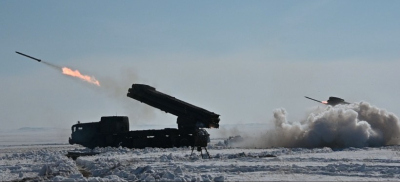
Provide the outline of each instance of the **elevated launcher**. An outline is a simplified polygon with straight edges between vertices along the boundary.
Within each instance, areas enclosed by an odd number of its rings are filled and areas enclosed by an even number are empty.
[[[168,113],[170,113],[178,117],[177,120],[178,128],[180,132],[190,133],[197,129],[202,128],[219,128],[219,115],[175,98],[169,95],[162,93],[158,91],[153,87],[147,85],[141,84],[133,84],[129,90],[127,96]]]
[[[334,106],[340,104],[351,104],[347,102],[344,99],[336,97],[331,97],[333,96],[329,97],[330,98],[326,101],[321,101],[305,96],[305,98],[318,102],[323,104],[328,105]]]

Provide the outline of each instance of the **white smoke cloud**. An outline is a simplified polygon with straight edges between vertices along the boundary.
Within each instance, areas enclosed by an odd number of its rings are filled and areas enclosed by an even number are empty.
[[[371,105],[365,102],[360,102],[347,105],[338,105],[333,107],[329,106],[324,109],[319,108],[311,112],[306,119],[301,121],[291,122],[287,120],[287,113],[285,109],[277,109],[273,112],[274,116],[273,122],[275,123],[274,129],[268,131],[259,137],[248,138],[239,144],[240,147],[254,147],[258,148],[277,147],[368,147],[400,144],[400,125],[398,117],[391,113]]]

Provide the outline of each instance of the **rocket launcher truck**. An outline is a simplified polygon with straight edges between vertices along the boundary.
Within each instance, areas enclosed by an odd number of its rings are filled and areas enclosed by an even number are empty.
[[[129,120],[127,116],[103,116],[99,122],[83,123],[79,123],[72,126],[72,133],[69,139],[69,144],[79,144],[88,148],[103,147],[109,146],[114,147],[142,148],[149,147],[167,148],[188,146],[192,147],[206,147],[210,139],[208,132],[203,128],[219,128],[219,115],[175,98],[171,96],[158,91],[153,87],[142,84],[133,84],[126,95],[131,98],[177,116],[177,122],[178,128],[168,128],[156,130],[141,130],[129,131]]]

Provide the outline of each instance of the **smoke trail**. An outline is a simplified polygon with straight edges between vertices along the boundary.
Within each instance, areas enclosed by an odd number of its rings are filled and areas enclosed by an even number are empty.
[[[156,114],[154,108],[127,97],[128,88],[129,89],[133,83],[140,83],[141,79],[134,70],[130,68],[120,70],[120,75],[113,75],[116,77],[108,77],[103,75],[99,75],[99,79],[102,84],[101,91],[107,96],[115,101],[118,105],[122,105],[123,113],[129,117],[131,125],[135,124],[148,122],[155,118]]]
[[[54,69],[61,70],[62,68],[63,67],[54,64],[43,61],[40,62],[43,63],[48,66]]]
[[[131,123],[141,123],[147,122],[155,118],[155,109],[131,99],[126,96],[129,88],[132,84],[138,82],[139,78],[137,74],[130,68],[126,68],[120,71],[121,74],[119,78],[110,77],[99,74],[99,81],[93,77],[83,75],[77,70],[73,71],[66,67],[63,67],[49,62],[41,61],[41,62],[50,67],[59,71],[61,70],[64,75],[72,76],[77,77],[95,85],[100,86],[100,81],[102,86],[94,90],[99,91],[118,102],[118,104],[123,105],[124,113],[129,116]],[[93,86],[89,88],[94,88]],[[119,113],[118,111],[115,112]]]
[[[400,126],[399,119],[393,114],[364,102],[345,105],[338,105],[333,107],[329,106],[325,109],[316,110],[309,114],[307,118],[299,122],[290,122],[286,119],[287,113],[284,109],[277,109],[273,112],[274,116],[273,120],[275,127],[271,130],[259,137],[248,139],[238,145],[242,147],[256,147],[260,148],[275,147],[336,147],[340,148],[347,147],[369,147],[400,144]]]
[[[103,85],[95,90],[101,92],[107,96],[114,99],[119,104],[123,105],[124,113],[128,115],[131,121],[131,124],[135,122],[135,123],[146,122],[150,120],[155,118],[155,109],[141,103],[135,101],[127,97],[126,95],[130,86],[134,83],[138,82],[139,78],[137,74],[131,68],[127,68],[120,71],[121,74],[119,78],[110,77],[99,74],[100,80]],[[84,78],[84,80],[93,84],[100,86],[100,83],[96,78],[85,75],[81,75],[79,71],[67,70],[70,72],[65,72],[66,70],[67,68],[49,62],[41,61],[41,62],[50,67],[59,71],[61,70],[63,74],[71,76],[78,75],[78,78]],[[70,75],[69,73],[74,73],[74,75]],[[94,88],[93,86],[89,88]]]

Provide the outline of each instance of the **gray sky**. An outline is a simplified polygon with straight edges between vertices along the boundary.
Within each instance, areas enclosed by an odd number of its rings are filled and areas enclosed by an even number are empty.
[[[399,104],[400,30],[400,1],[310,1],[117,1],[0,1],[0,119],[1,129],[13,129],[27,126],[68,128],[78,120],[85,122],[97,121],[104,115],[129,115],[132,129],[138,124],[150,124],[175,125],[176,118],[126,97],[127,90],[133,82],[152,85],[158,90],[221,115],[221,124],[250,123],[266,123],[272,120],[272,110],[283,107],[289,112],[289,120],[299,120],[309,108],[319,106],[315,102],[305,99],[304,95],[325,101],[330,96],[342,97],[350,102],[363,100],[396,114],[400,114]],[[94,76],[103,86],[98,87],[64,75],[59,71],[16,54],[16,50],[55,64],[80,70],[84,74]]]

